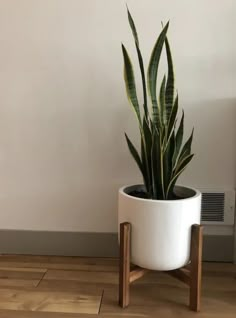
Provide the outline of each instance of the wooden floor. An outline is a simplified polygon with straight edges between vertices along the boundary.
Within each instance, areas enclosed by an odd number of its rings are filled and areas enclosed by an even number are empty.
[[[143,317],[184,318],[196,317],[201,318],[236,318],[236,266],[231,264],[204,263],[203,268],[203,286],[202,311],[198,314],[188,311],[188,289],[185,285],[164,273],[152,272],[133,284],[131,290],[131,306],[127,309],[123,310],[117,306],[118,288],[118,263],[116,259],[96,259],[90,258],[23,256],[0,256],[0,318],[69,318],[78,317],[91,318],[95,317],[108,318],[139,318]]]

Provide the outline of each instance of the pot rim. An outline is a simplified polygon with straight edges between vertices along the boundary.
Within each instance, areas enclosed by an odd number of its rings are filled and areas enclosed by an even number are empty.
[[[144,185],[142,184],[134,184],[132,185],[126,185],[120,188],[119,189],[119,194],[120,194],[130,199],[141,201],[154,202],[162,203],[163,204],[167,204],[171,202],[182,202],[184,201],[196,199],[196,198],[201,197],[201,192],[197,189],[192,187],[188,187],[181,185],[176,185],[176,187],[184,189],[186,189],[194,191],[195,193],[193,196],[181,199],[173,200],[163,200],[151,199],[141,198],[135,197],[130,195],[125,192],[125,189],[132,187],[139,187]]]

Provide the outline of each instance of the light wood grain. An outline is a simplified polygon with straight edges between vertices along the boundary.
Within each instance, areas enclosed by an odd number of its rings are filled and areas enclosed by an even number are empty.
[[[47,256],[13,255],[0,255],[0,267],[13,267],[20,268],[18,267],[31,268],[35,268],[40,269],[40,268],[67,270],[94,271],[109,272],[118,272],[118,259],[114,258],[99,258],[71,257],[51,256]]]
[[[1,271],[16,272],[21,272],[26,273],[24,272],[30,273],[34,273],[34,274],[38,273],[42,274],[40,273],[44,273],[48,270],[45,268],[32,268],[16,267],[4,267],[0,266],[0,274],[1,272]],[[0,257],[1,259],[1,255]]]
[[[152,271],[131,285],[130,307],[124,310],[117,305],[118,299],[118,271],[117,260],[107,259],[65,258],[59,257],[9,256],[0,258],[0,262],[0,272],[4,278],[0,278],[0,318],[92,318],[96,317],[105,318],[157,318],[161,317],[170,318],[236,318],[236,266],[232,264],[203,263],[202,303],[201,313],[196,314],[188,310],[188,286],[164,273]],[[10,286],[3,286],[1,280],[10,281]],[[36,277],[37,287],[26,283],[32,282]],[[43,310],[52,310],[50,312]]]
[[[189,306],[191,310],[196,312],[200,311],[202,278],[202,260],[203,226],[198,224],[193,224],[191,231],[191,247],[190,266],[188,269],[184,268],[180,268],[171,271],[167,271],[168,274],[179,280],[189,286]],[[133,264],[131,264],[131,223],[125,222],[120,224],[120,244],[119,251],[120,249],[119,266],[119,304],[121,308],[125,308],[129,306],[130,298],[130,284],[135,281],[143,277],[149,270],[135,266],[132,270]]]
[[[200,311],[201,303],[201,298],[202,276],[202,258],[203,236],[203,226],[199,225],[193,225],[192,227],[191,246],[191,253],[190,260],[191,258],[190,275],[190,308],[195,311]]]
[[[118,282],[118,273],[112,272],[104,272],[76,271],[54,270],[48,270],[44,277],[44,279],[49,280],[56,280],[77,281],[82,283],[93,284],[117,284]]]
[[[0,286],[8,287],[13,286],[32,287],[36,287],[45,274],[47,270],[48,269],[42,269],[22,268],[0,267]]]
[[[132,283],[137,280],[141,278],[149,272],[149,270],[142,268],[137,267],[133,269],[130,273],[129,282]]]
[[[150,317],[155,318],[159,317],[176,318],[183,317],[188,318],[192,317],[211,318],[235,318],[236,312],[236,305],[235,301],[236,297],[236,293],[228,293],[211,290],[203,292],[202,305],[201,312],[196,315],[196,313],[190,311],[188,307],[188,290],[185,288],[176,288],[168,286],[166,287],[152,284],[151,286],[143,285],[138,285],[134,288],[131,284],[131,291],[130,306],[123,311],[117,308],[116,301],[118,297],[118,292],[114,289],[104,294],[101,310],[101,314],[106,315],[109,317],[114,313],[118,316],[127,317]]]
[[[0,279],[0,286],[3,287],[19,287],[28,288],[37,287],[40,282],[40,280],[36,280],[20,279]]]
[[[123,308],[127,307],[129,305],[130,293],[130,260],[131,228],[131,224],[126,222],[127,223],[124,223],[120,224],[120,252],[119,273],[119,305]]]
[[[69,280],[49,280],[43,279],[37,287],[37,290],[44,291],[59,291],[72,292],[76,294],[84,293],[91,294],[97,293],[102,294],[104,288],[109,289],[114,287],[114,285],[106,284],[89,283],[77,281]]]
[[[27,291],[22,290],[4,289],[0,289],[0,309],[32,311],[49,312],[76,313],[84,313],[97,314],[99,311],[100,303],[101,299],[101,295],[91,295],[70,293],[56,292],[43,292],[35,290]]]

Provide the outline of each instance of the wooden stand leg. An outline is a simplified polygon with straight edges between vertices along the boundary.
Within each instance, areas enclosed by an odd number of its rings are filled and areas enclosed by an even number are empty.
[[[120,254],[119,275],[119,305],[123,308],[127,307],[129,305],[130,295],[129,289],[130,281],[130,244],[131,228],[131,224],[129,223],[123,223],[121,224],[120,225]]]
[[[201,288],[202,274],[202,255],[203,233],[203,227],[200,225],[193,225],[192,227],[191,246],[191,253],[190,260],[191,258],[190,273],[190,309],[194,311],[200,311]]]
[[[192,226],[191,241],[191,253],[190,258],[191,262],[189,266],[170,271],[167,271],[167,273],[188,285],[190,288],[190,309],[194,311],[200,311],[201,286],[202,274],[202,255],[203,233],[203,227],[197,224]],[[123,309],[129,305],[130,297],[130,292],[129,288],[131,283],[140,278],[148,272],[149,270],[136,266],[130,271],[130,254],[131,232],[131,224],[126,222],[121,224],[120,225],[120,254],[119,277],[119,304]]]

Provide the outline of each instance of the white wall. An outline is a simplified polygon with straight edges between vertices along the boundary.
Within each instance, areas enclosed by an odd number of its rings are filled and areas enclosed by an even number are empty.
[[[123,134],[125,130],[138,142],[136,122],[126,100],[122,74],[122,58],[120,46],[122,40],[133,54],[134,53],[132,37],[127,23],[125,1],[110,0],[0,0],[0,229],[19,229],[112,232],[116,230],[117,188],[123,184],[139,182],[141,178],[127,150]],[[234,0],[200,0],[196,1],[178,0],[127,0],[136,22],[146,63],[150,55],[150,51],[161,28],[160,21],[172,20],[169,35],[173,50],[181,105],[185,108],[187,133],[195,125],[195,136],[194,145],[196,158],[183,177],[182,182],[201,187],[236,187],[236,130],[235,126],[236,112],[236,58],[235,29],[236,9]]]

